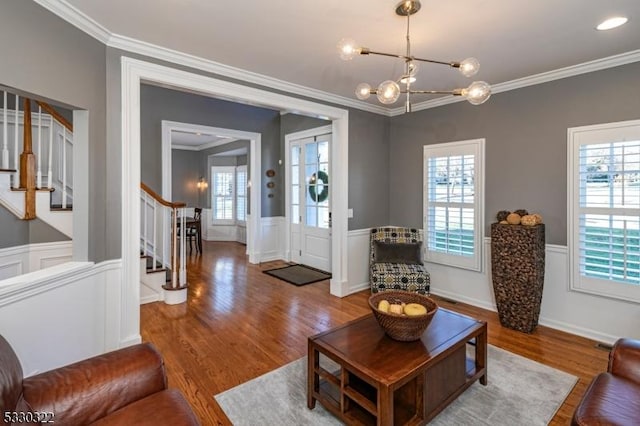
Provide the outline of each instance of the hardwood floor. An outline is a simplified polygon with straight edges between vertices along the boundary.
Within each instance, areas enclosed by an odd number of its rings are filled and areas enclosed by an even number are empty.
[[[280,265],[284,262],[273,262],[256,265],[249,264],[244,254],[245,246],[235,243],[204,242],[203,256],[188,255],[189,298],[186,304],[170,306],[159,302],[143,305],[141,309],[141,332],[144,341],[154,342],[166,360],[170,387],[180,388],[204,425],[231,424],[212,396],[306,355],[308,336],[370,313],[367,301],[370,292],[365,291],[342,298],[330,296],[328,280],[298,288],[261,272]],[[441,306],[488,322],[488,339],[491,344],[577,376],[579,381],[552,421],[552,425],[568,425],[575,407],[593,376],[606,369],[608,352],[597,348],[594,341],[541,326],[529,335],[501,327],[496,313],[471,306],[434,297]]]

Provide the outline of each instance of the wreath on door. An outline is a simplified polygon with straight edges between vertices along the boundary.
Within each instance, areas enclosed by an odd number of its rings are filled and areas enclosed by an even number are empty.
[[[329,187],[328,185],[329,181],[328,174],[323,171],[318,171],[317,173],[313,173],[310,178],[308,184],[308,191],[311,199],[317,202],[324,202],[328,198],[329,192]],[[321,184],[323,189],[317,194],[317,187]]]

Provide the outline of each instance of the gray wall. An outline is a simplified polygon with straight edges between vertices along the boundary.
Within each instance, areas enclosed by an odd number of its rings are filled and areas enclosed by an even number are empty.
[[[106,123],[105,119],[106,75],[105,46],[86,34],[31,1],[4,0],[0,5],[0,34],[5,42],[0,43],[0,55],[2,62],[0,69],[0,84],[33,94],[71,109],[89,110],[89,153],[88,164],[91,174],[88,179],[89,191],[89,259],[96,261],[119,257],[119,251],[109,253],[105,248],[105,238],[108,232],[120,234],[120,229],[106,230],[107,205],[105,199],[107,185],[106,172]],[[5,216],[0,217],[0,229],[12,224],[1,219]]]
[[[389,141],[390,121],[388,117],[357,110],[350,110],[349,115],[349,180],[348,184],[349,196],[348,207],[353,209],[354,217],[349,219],[349,230],[393,224],[390,220],[390,202],[389,181],[390,177],[389,164]]]
[[[170,201],[175,202],[182,202],[186,203],[188,207],[196,207],[200,206],[199,197],[199,190],[196,185],[200,176],[205,176],[199,166],[201,153],[197,151],[193,151],[172,149],[172,185],[171,192],[172,196]],[[161,191],[155,191],[161,194]],[[194,167],[197,163],[198,167]]]
[[[485,235],[489,236],[489,224],[494,221],[496,211],[522,208],[541,213],[545,219],[547,243],[566,245],[567,227],[567,128],[586,125],[620,121],[640,118],[640,63],[632,64],[493,95],[487,103],[476,107],[464,102],[391,118],[390,149],[390,220],[395,225],[422,226],[422,145],[478,138],[486,138]]]
[[[63,241],[68,241],[69,238],[46,223],[38,219],[28,221],[19,219],[0,205],[0,249],[30,244]]]
[[[0,248],[5,248],[29,244],[29,222],[27,221],[18,219],[11,212],[7,211],[4,207],[0,206]]]
[[[142,85],[141,94],[141,152],[145,153],[141,161],[141,177],[144,182],[157,192],[161,193],[161,121],[166,120],[261,133],[262,155],[262,168],[265,170],[276,167],[280,154],[280,113],[273,110],[235,103],[148,85]],[[262,217],[279,216],[283,215],[282,206],[272,202],[263,191],[262,202]]]

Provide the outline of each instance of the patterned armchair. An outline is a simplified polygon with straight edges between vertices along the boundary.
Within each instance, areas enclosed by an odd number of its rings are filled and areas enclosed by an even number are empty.
[[[370,238],[370,283],[372,293],[389,290],[403,290],[428,295],[430,291],[430,276],[422,261],[423,238],[421,232],[416,228],[393,227],[372,228]]]

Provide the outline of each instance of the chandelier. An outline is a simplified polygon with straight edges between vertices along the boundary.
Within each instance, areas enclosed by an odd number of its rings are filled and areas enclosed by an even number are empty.
[[[471,77],[479,71],[479,62],[474,58],[468,58],[459,62],[447,62],[415,57],[411,54],[410,31],[410,16],[418,12],[421,7],[420,0],[406,0],[400,2],[396,7],[395,14],[407,17],[406,44],[406,54],[402,55],[377,52],[365,47],[359,47],[354,40],[346,38],[342,39],[337,46],[342,60],[350,60],[357,55],[378,55],[403,59],[405,63],[404,72],[396,81],[392,80],[383,81],[375,90],[368,83],[362,83],[358,85],[355,92],[358,99],[364,100],[374,93],[382,104],[394,104],[402,94],[406,94],[405,111],[411,112],[410,96],[414,94],[446,94],[456,96],[462,96],[473,105],[479,105],[488,100],[491,94],[491,88],[489,84],[483,81],[474,81],[466,88],[456,89],[447,91],[439,90],[412,90],[412,85],[416,80],[418,69],[418,62],[424,62],[445,65],[458,69],[465,77]]]

